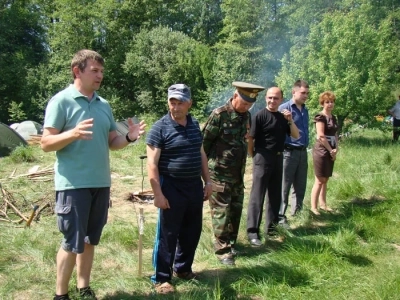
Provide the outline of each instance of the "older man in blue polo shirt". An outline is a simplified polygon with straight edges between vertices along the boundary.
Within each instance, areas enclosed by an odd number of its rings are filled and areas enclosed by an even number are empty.
[[[308,128],[309,116],[305,103],[309,94],[309,86],[307,82],[303,80],[298,80],[293,84],[292,95],[292,99],[284,103],[279,106],[279,111],[287,110],[291,111],[293,120],[299,131],[299,138],[287,137],[285,143],[285,147],[283,155],[283,167],[282,190],[282,200],[279,215],[279,223],[287,226],[287,219],[285,215],[288,205],[289,193],[292,186],[291,209],[291,215],[293,216],[302,209],[306,189],[308,165],[307,156],[307,147],[309,143],[309,126]]]
[[[203,203],[212,194],[212,187],[208,169],[207,158],[202,145],[202,137],[199,124],[188,112],[192,104],[190,88],[183,84],[176,84],[169,87],[168,92],[168,102],[169,112],[153,125],[147,136],[148,177],[155,197],[154,205],[160,209],[153,255],[153,264],[155,268],[155,273],[151,279],[154,284],[157,293],[164,294],[174,292],[174,287],[171,282],[172,269],[176,277],[187,280],[193,279],[197,276],[192,271],[192,266],[197,246],[201,235]]]

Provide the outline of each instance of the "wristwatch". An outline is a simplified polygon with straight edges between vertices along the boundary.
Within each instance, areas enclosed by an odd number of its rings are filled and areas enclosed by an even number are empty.
[[[132,140],[129,138],[129,132],[128,132],[125,137],[128,143],[132,143],[136,141],[138,139]]]

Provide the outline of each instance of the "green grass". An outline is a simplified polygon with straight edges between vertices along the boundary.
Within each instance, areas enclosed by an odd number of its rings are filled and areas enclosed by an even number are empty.
[[[145,159],[141,160],[138,156],[145,154],[144,141],[120,151],[111,152],[113,178],[112,197],[113,202],[108,223],[105,228],[101,243],[96,249],[91,285],[96,291],[100,299],[257,299],[400,299],[400,208],[399,197],[400,145],[391,145],[390,134],[372,130],[360,130],[341,142],[333,176],[328,184],[328,204],[336,209],[334,213],[323,213],[318,218],[309,213],[310,193],[313,182],[312,160],[310,155],[305,209],[294,219],[290,219],[292,228],[289,232],[281,228],[279,238],[269,240],[260,248],[249,248],[245,235],[246,206],[251,185],[251,163],[246,170],[246,195],[238,246],[239,254],[235,267],[225,267],[219,264],[214,255],[211,242],[212,233],[208,203],[204,208],[204,226],[193,269],[201,274],[200,280],[189,282],[174,279],[178,293],[167,297],[154,295],[149,278],[152,273],[151,258],[157,212],[152,206],[143,205],[145,213],[145,226],[143,238],[143,276],[138,277],[138,213],[140,205],[124,200],[129,192],[149,189]],[[55,256],[62,238],[56,227],[55,217],[50,211],[26,229],[22,224],[0,222],[0,299],[50,299],[54,293],[55,279]],[[24,174],[36,164],[44,168],[54,163],[54,153],[44,153],[34,146],[0,160],[0,183],[5,190],[12,194],[18,207],[28,216],[31,204],[53,202],[54,194],[52,182],[34,182],[24,177],[13,179],[9,178],[11,174],[18,175]],[[75,298],[75,272],[70,284],[71,295]],[[18,220],[18,216],[12,215],[12,220]]]

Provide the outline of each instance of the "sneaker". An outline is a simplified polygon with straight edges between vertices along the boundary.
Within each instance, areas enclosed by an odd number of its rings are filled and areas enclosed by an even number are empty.
[[[224,265],[230,266],[234,266],[235,264],[235,259],[232,253],[224,253],[226,254],[216,255],[220,263]]]
[[[262,244],[261,240],[257,238],[252,238],[254,239],[249,239],[250,245],[253,247],[258,247],[262,246]]]
[[[68,294],[60,296],[57,297],[56,294],[53,299],[54,300],[72,300],[70,299]]]
[[[96,298],[94,291],[88,286],[89,287],[81,288],[77,288],[77,290],[79,294],[78,299],[85,300],[97,300],[97,296]]]
[[[175,291],[175,289],[173,285],[169,282],[166,282],[162,283],[157,283],[154,285],[155,289],[155,291],[159,294],[167,294],[174,293]]]
[[[183,272],[179,273],[174,271],[174,276],[184,280],[192,280],[197,278],[197,274],[191,271],[189,272]]]

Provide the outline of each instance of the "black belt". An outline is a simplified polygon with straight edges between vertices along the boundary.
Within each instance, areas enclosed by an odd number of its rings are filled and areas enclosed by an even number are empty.
[[[265,149],[261,148],[255,148],[256,151],[260,153],[267,153],[277,155],[281,155],[284,153],[280,152],[279,152],[272,150],[264,148]]]
[[[296,146],[285,144],[285,149],[290,150],[298,150],[302,151],[307,149],[307,147],[303,146]]]
[[[282,155],[282,152],[279,152],[267,149],[268,152],[274,154],[275,155],[279,155],[277,156]]]

